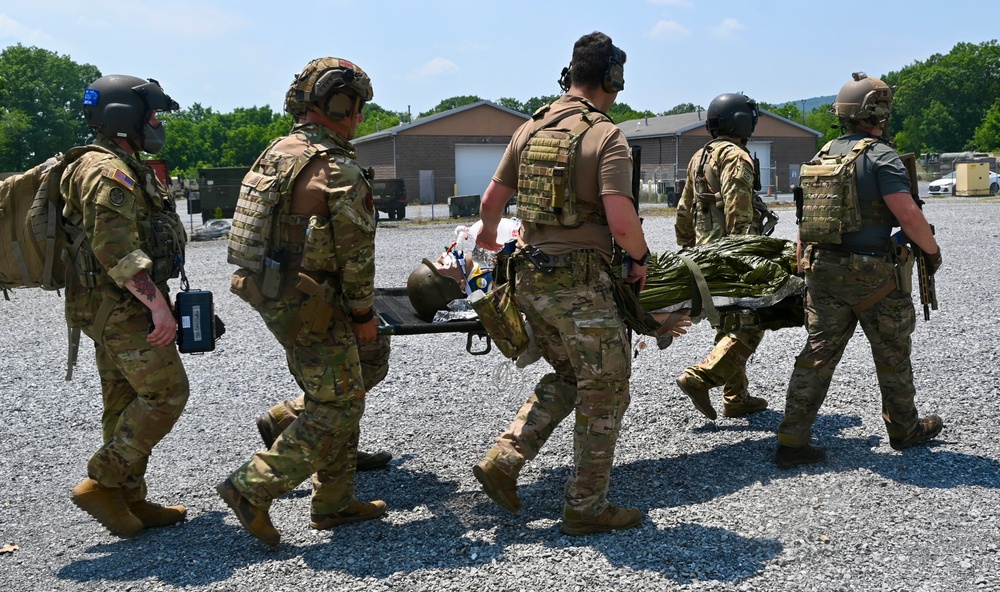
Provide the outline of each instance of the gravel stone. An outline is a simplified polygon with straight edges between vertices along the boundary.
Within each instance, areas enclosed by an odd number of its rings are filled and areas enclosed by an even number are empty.
[[[394,337],[390,376],[368,396],[360,443],[365,450],[389,450],[396,456],[388,470],[358,474],[358,498],[386,500],[389,510],[384,519],[321,532],[309,530],[309,483],[274,503],[271,513],[283,543],[271,551],[245,533],[213,488],[262,445],[252,419],[276,401],[297,394],[282,351],[256,314],[228,291],[230,271],[222,239],[189,243],[187,272],[193,288],[211,290],[228,331],[213,353],[184,358],[193,389],[189,405],[174,429],[154,451],[147,474],[151,501],[188,505],[188,521],[121,541],[69,502],[70,489],[85,476],[87,458],[100,445],[100,386],[89,341],[85,337],[73,381],[65,383],[66,332],[60,294],[19,289],[0,305],[2,373],[0,377],[0,546],[13,541],[20,549],[0,556],[0,589],[24,591],[102,590],[271,591],[328,590],[388,591],[779,590],[881,591],[1000,590],[1000,439],[996,438],[1000,377],[996,332],[1000,286],[1000,202],[996,199],[930,199],[926,209],[943,247],[944,265],[937,276],[939,308],[926,323],[919,314],[912,347],[920,412],[941,414],[946,427],[934,444],[897,453],[888,446],[869,347],[860,330],[847,348],[815,427],[814,441],[828,449],[828,462],[784,472],[771,463],[787,382],[806,335],[801,328],[768,333],[749,365],[750,389],[769,401],[769,409],[748,418],[707,421],[673,385],[674,376],[709,352],[714,332],[704,321],[666,350],[647,346],[634,361],[631,402],[618,449],[610,494],[615,503],[642,508],[647,517],[637,530],[574,539],[559,532],[563,488],[572,457],[571,423],[559,427],[540,456],[526,466],[518,485],[524,508],[517,516],[505,512],[483,494],[470,470],[512,418],[547,365],[540,361],[498,384],[508,365],[499,353],[469,356],[463,334]],[[399,287],[424,256],[433,258],[453,240],[456,221],[419,217],[380,224],[377,241],[377,286]],[[672,214],[650,209],[644,210],[646,234],[654,250],[674,250]],[[775,237],[792,239],[796,232],[793,210],[783,207]]]

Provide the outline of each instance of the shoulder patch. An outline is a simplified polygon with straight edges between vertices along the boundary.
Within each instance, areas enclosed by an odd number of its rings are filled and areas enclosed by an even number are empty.
[[[109,202],[115,206],[122,206],[125,202],[125,194],[123,190],[119,187],[113,187],[109,193]]]
[[[120,168],[115,168],[113,172],[107,171],[105,174],[111,179],[119,183],[131,191],[134,189],[135,184],[135,180]]]

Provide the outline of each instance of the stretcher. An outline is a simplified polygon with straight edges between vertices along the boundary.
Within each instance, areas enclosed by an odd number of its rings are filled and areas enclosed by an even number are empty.
[[[396,336],[447,333],[466,333],[466,351],[473,355],[484,355],[492,352],[492,342],[478,318],[440,322],[428,322],[418,317],[409,301],[406,288],[401,288],[376,288],[375,299],[375,307],[378,312],[380,323],[378,329],[378,334]]]

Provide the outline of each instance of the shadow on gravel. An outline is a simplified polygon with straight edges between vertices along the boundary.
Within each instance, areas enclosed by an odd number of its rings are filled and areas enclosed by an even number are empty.
[[[271,551],[248,537],[241,527],[224,523],[225,513],[215,511],[205,513],[176,526],[145,531],[130,539],[91,547],[86,551],[97,556],[78,560],[63,567],[57,574],[59,578],[78,582],[91,582],[87,589],[98,590],[102,581],[124,582],[131,581],[141,582],[153,578],[165,583],[177,586],[199,586],[227,580],[238,570],[245,569],[248,563],[259,563],[295,557],[294,549],[288,548]],[[212,541],[229,540],[246,540],[249,553],[233,554],[220,552],[220,546]]]

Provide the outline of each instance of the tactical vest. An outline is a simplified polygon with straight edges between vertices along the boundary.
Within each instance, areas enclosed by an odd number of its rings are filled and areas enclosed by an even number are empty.
[[[282,260],[295,255],[302,255],[304,248],[303,242],[292,243],[289,228],[296,225],[304,230],[300,236],[305,236],[309,220],[308,216],[292,216],[291,211],[291,194],[296,180],[301,171],[314,157],[327,156],[346,164],[354,164],[344,153],[344,149],[331,140],[309,145],[301,155],[295,155],[275,150],[275,145],[284,138],[277,138],[260,156],[243,180],[228,241],[228,262],[258,273],[264,270],[266,260]]]
[[[607,219],[603,211],[602,206],[578,201],[573,184],[575,161],[578,146],[584,134],[598,122],[612,120],[603,114],[587,109],[573,109],[563,113],[551,121],[544,121],[544,117],[551,106],[546,106],[534,113],[532,130],[525,148],[521,151],[519,162],[517,217],[526,222],[575,228],[586,222],[607,225]],[[575,115],[580,115],[580,120],[572,128],[561,122]]]
[[[864,226],[898,226],[898,222],[883,200],[861,201],[858,194],[856,174],[857,162],[878,140],[874,138],[861,138],[847,154],[829,155],[833,141],[828,142],[812,161],[802,165],[800,171],[800,183],[803,190],[802,220],[799,228],[800,240],[805,243],[841,244],[843,234],[860,231]]]

